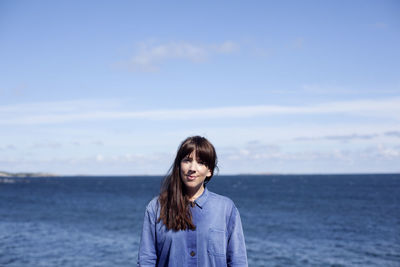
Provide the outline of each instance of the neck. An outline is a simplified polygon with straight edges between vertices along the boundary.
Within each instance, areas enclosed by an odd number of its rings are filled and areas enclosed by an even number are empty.
[[[187,194],[189,198],[189,201],[193,202],[194,201],[203,193],[205,189],[203,183],[199,188],[191,190],[189,190],[188,189]]]

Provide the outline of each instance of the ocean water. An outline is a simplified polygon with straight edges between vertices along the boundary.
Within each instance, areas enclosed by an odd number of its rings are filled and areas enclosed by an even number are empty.
[[[207,185],[211,191],[228,196],[234,201],[241,214],[247,247],[249,266],[400,266],[400,175],[378,175],[242,176],[217,176]],[[0,266],[135,266],[145,205],[158,193],[161,177],[82,177],[24,178],[0,178]]]

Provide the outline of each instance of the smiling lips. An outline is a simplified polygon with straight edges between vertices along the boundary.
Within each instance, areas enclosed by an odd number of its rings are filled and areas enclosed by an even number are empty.
[[[192,181],[196,179],[197,177],[193,175],[188,175],[186,176],[189,181]]]

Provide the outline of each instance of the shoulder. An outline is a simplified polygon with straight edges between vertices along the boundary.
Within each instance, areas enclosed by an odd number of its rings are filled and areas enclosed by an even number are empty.
[[[222,195],[209,191],[209,200],[211,200],[214,204],[217,203],[231,209],[236,209],[234,202],[228,197]]]
[[[233,201],[228,197],[214,193],[209,191],[208,201],[207,202],[207,206],[210,211],[212,210],[212,213],[217,214],[220,218],[224,218],[225,223],[228,230],[228,231],[232,231],[232,228],[236,225],[236,221],[241,218],[240,217],[239,212]]]
[[[156,196],[147,204],[146,209],[147,212],[156,213],[158,209],[160,204],[159,203],[159,196]]]

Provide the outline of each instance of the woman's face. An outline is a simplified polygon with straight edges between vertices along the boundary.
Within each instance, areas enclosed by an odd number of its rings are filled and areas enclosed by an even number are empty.
[[[201,188],[207,176],[211,176],[211,172],[207,166],[199,159],[196,158],[196,151],[193,151],[192,153],[181,160],[180,167],[180,172],[181,178],[186,187],[190,191],[196,191]]]

